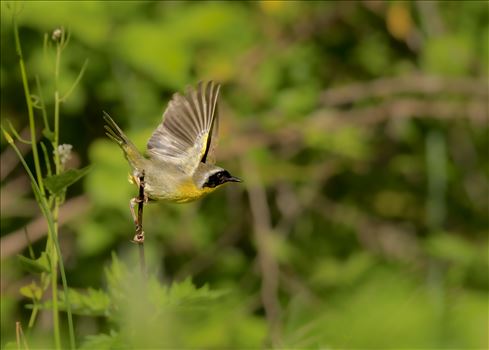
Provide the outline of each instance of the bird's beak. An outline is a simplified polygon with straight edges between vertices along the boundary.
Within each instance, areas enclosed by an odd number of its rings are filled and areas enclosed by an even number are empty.
[[[226,179],[229,182],[242,182],[242,180],[236,177],[232,176]]]

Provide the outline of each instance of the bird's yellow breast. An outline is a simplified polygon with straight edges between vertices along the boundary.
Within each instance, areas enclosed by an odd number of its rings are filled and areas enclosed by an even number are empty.
[[[194,201],[204,196],[209,193],[213,192],[217,188],[212,188],[206,187],[202,189],[197,187],[194,182],[190,179],[189,179],[182,182],[174,188],[169,192],[162,192],[151,190],[151,183],[146,183],[147,193],[151,199],[158,200],[165,200],[178,203],[185,203]],[[138,186],[139,186],[139,179],[129,173],[129,182]]]
[[[177,188],[175,192],[175,196],[173,200],[178,203],[184,203],[194,201],[204,196],[209,193],[213,192],[216,188],[203,187],[205,188],[198,188],[192,180],[188,180],[181,183]]]

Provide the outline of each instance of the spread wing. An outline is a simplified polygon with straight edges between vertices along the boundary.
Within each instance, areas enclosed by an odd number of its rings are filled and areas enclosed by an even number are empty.
[[[187,173],[192,174],[200,162],[215,163],[215,151],[217,140],[218,122],[217,102],[220,86],[211,81],[206,83],[200,82],[196,88],[188,88],[185,95],[175,93],[163,115],[163,121],[157,128],[149,140],[147,146],[148,154],[151,158],[174,164]]]

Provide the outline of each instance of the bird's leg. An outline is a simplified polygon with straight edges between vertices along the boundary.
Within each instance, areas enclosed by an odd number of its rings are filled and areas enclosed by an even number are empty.
[[[143,222],[143,206],[148,200],[144,192],[145,183],[144,178],[144,170],[138,175],[139,191],[139,196],[131,199],[130,204],[131,213],[133,217],[135,223],[136,229],[136,233],[133,239],[134,242],[140,244],[144,242],[144,233],[142,224]],[[136,203],[138,204],[138,210],[137,217],[134,210]]]
[[[138,202],[138,197],[135,197],[131,199],[129,205],[130,203],[130,209],[133,220],[136,227],[137,230],[138,224],[138,219],[137,217],[134,209],[136,205]]]
[[[144,233],[142,230],[142,206],[148,202],[148,197],[146,196],[142,199],[138,196],[139,197],[135,197],[130,200],[130,209],[133,220],[135,225],[136,231],[136,235],[133,240],[133,241],[137,243],[141,241],[142,238],[144,241]],[[138,206],[138,212],[136,215],[135,208],[137,204]]]
[[[145,182],[144,177],[145,175],[144,170],[140,173],[137,173],[137,176],[139,188],[139,196],[131,199],[130,204],[131,213],[133,217],[136,227],[136,233],[133,239],[133,243],[137,243],[139,252],[139,257],[141,273],[144,278],[147,276],[146,269],[144,247],[144,242],[145,238],[142,223],[143,225],[143,208],[144,204],[148,201],[148,197],[145,194]],[[138,206],[138,212],[136,217],[134,209],[137,202]]]

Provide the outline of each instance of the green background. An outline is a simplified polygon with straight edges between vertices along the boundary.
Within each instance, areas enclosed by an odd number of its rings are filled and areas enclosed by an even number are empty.
[[[31,86],[37,95],[34,77],[38,74],[50,114],[52,106],[54,48],[50,32],[62,25],[70,34],[70,41],[61,58],[60,91],[66,91],[73,83],[86,58],[89,64],[81,81],[61,110],[60,142],[73,145],[72,168],[91,165],[90,173],[68,190],[60,236],[69,285],[89,299],[74,320],[78,344],[87,348],[330,348],[484,349],[488,347],[488,201],[489,195],[488,84],[488,5],[484,1],[444,2],[294,2],[290,1],[222,2],[31,2],[17,3],[21,41]],[[137,265],[137,247],[129,242],[135,232],[127,204],[138,190],[127,182],[128,166],[119,148],[104,136],[102,111],[107,111],[142,151],[173,93],[208,78],[221,83],[218,163],[245,182],[227,185],[199,202],[185,205],[162,203],[145,207],[146,254],[149,272],[157,285],[151,307],[115,296],[120,287],[109,279],[117,270],[114,259],[130,270]],[[26,326],[30,313],[19,289],[38,277],[22,269],[16,254],[28,255],[23,226],[42,231],[38,210],[26,175],[2,136],[1,229],[2,249],[1,320],[2,346],[15,341],[15,320]],[[11,3],[1,2],[1,124],[8,120],[21,132],[29,125],[13,37]],[[30,348],[52,346],[50,312],[44,310],[29,335]],[[182,304],[184,311],[151,313],[173,302]],[[45,245],[44,232],[32,245],[37,257]],[[106,304],[123,305],[116,314],[103,311]],[[174,282],[175,289],[165,294],[165,286]],[[124,278],[129,290],[134,275]],[[49,44],[43,49],[44,32]]]

